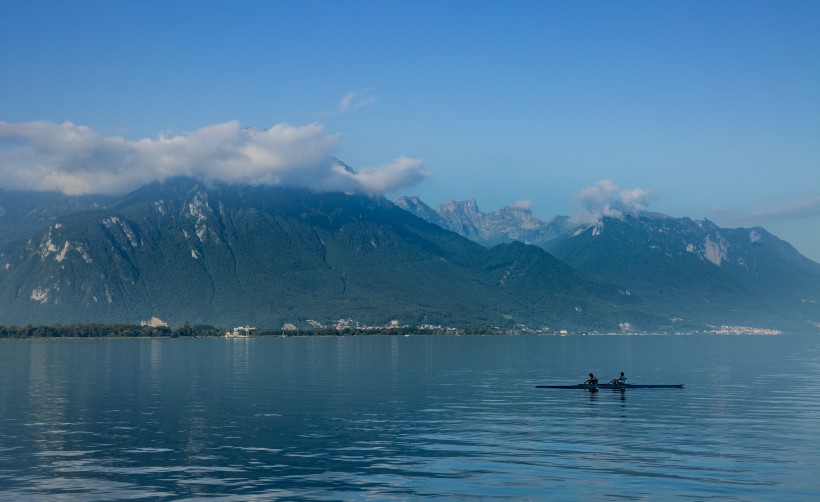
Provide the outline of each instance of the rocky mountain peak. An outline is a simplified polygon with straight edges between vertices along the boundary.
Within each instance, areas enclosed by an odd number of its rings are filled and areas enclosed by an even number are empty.
[[[397,205],[430,222],[487,246],[507,242],[517,241],[533,244],[540,244],[566,232],[569,226],[567,216],[557,216],[547,222],[539,220],[526,205],[515,204],[487,213],[482,212],[474,199],[459,201],[449,201],[441,204],[435,211],[416,197],[398,199]]]

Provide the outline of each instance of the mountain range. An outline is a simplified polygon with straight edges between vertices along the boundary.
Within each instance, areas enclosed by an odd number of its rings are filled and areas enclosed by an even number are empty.
[[[662,317],[705,325],[730,323],[801,326],[816,326],[820,315],[820,265],[803,256],[790,245],[760,227],[729,229],[721,228],[708,220],[672,217],[657,213],[643,212],[615,217],[604,217],[593,223],[573,223],[570,217],[559,215],[547,221],[540,221],[526,208],[512,206],[482,214],[474,200],[445,202],[435,210],[415,197],[401,197],[396,204],[423,218],[485,245],[518,240],[541,247],[579,272],[600,281],[619,286],[624,293],[641,297],[641,306]]]
[[[814,328],[820,320],[820,266],[762,229],[721,229],[711,223],[647,213],[603,220],[594,225],[575,225],[564,215],[542,223],[526,208],[510,207],[485,215],[474,202],[443,204],[437,212],[416,198],[403,198],[394,203],[384,197],[266,186],[208,185],[183,177],[150,184],[120,198],[0,191],[0,325],[97,322],[134,322],[157,317],[173,325],[193,324],[279,326],[290,324],[304,327],[345,319],[362,324],[383,325],[393,320],[411,325],[528,327],[551,330],[690,330],[725,324]]]
[[[134,322],[155,316],[174,325],[190,322],[232,326],[246,323],[276,327],[286,324],[327,323],[344,317],[363,323],[385,324],[392,320],[415,325],[429,323],[463,326],[510,326],[523,323],[554,328],[611,328],[620,322],[655,323],[662,321],[634,307],[635,300],[620,293],[616,287],[589,279],[541,249],[514,242],[489,249],[410,214],[383,197],[258,186],[206,186],[190,178],[177,178],[161,183],[154,183],[100,207],[95,201],[77,212],[67,209],[43,226],[44,220],[16,219],[31,229],[29,238],[12,252],[4,253],[0,274],[0,324],[99,322]],[[27,193],[4,193],[3,208],[25,198]]]

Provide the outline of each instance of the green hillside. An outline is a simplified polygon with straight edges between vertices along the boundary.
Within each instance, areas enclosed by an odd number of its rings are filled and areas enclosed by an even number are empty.
[[[285,323],[304,324],[309,318],[324,324],[345,317],[361,323],[383,324],[395,319],[407,324],[486,325],[512,326],[519,324],[564,328],[595,327],[615,329],[621,321],[648,324],[654,316],[635,311],[635,300],[619,293],[617,289],[585,278],[541,249],[517,244],[488,249],[409,214],[384,198],[266,187],[218,186],[209,189],[191,179],[181,178],[144,187],[104,209],[84,211],[59,218],[4,261],[0,276],[0,324],[102,322],[134,322],[156,316],[176,326],[186,322],[220,325],[250,324],[277,327]]]
[[[100,323],[135,323],[155,316],[177,327],[187,323],[232,326],[249,323],[261,327],[328,325],[342,318],[354,324],[383,326],[393,320],[410,325],[433,324],[464,327],[519,327],[580,330],[690,330],[726,324],[813,329],[820,321],[820,266],[761,228],[724,230],[709,222],[651,214],[604,219],[599,225],[577,228],[543,244],[548,250],[515,242],[487,248],[415,216],[382,197],[269,187],[204,185],[185,177],[146,186],[122,198],[73,197],[34,195],[27,201],[22,193],[0,193],[0,207],[9,207],[1,218],[6,252],[0,257],[0,325]]]
[[[0,260],[6,255],[22,245],[33,233],[45,229],[56,218],[92,208],[105,206],[114,200],[114,197],[100,195],[88,196],[67,196],[58,192],[45,192],[11,191],[0,189]]]
[[[544,247],[580,272],[619,285],[642,299],[645,307],[663,316],[697,324],[747,324],[809,327],[820,320],[820,265],[802,256],[791,246],[760,228],[744,229],[722,229],[708,221],[671,218],[660,215],[647,215],[605,219],[602,224],[555,239]]]

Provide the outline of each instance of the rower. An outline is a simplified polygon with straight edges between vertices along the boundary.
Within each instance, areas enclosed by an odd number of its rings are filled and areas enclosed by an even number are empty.
[[[615,385],[625,385],[626,383],[627,377],[625,377],[624,372],[620,372],[620,377],[612,380],[611,383]]]
[[[590,373],[589,375],[589,379],[583,383],[593,385],[597,385],[598,381],[598,379],[594,377],[593,373]]]

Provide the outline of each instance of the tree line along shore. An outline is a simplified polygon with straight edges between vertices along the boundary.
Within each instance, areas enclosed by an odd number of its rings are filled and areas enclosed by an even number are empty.
[[[83,324],[36,326],[0,326],[0,339],[75,338],[191,338],[224,337],[227,330],[209,325],[191,325],[187,323],[180,327],[152,326],[125,324]],[[351,327],[340,329],[331,327],[327,328],[287,330],[280,329],[260,328],[253,331],[253,337],[274,336],[334,336],[357,335],[398,335],[421,334],[450,334],[467,335],[496,334],[495,329],[479,327],[465,328],[455,330],[441,331],[408,327],[404,328],[363,329]]]

